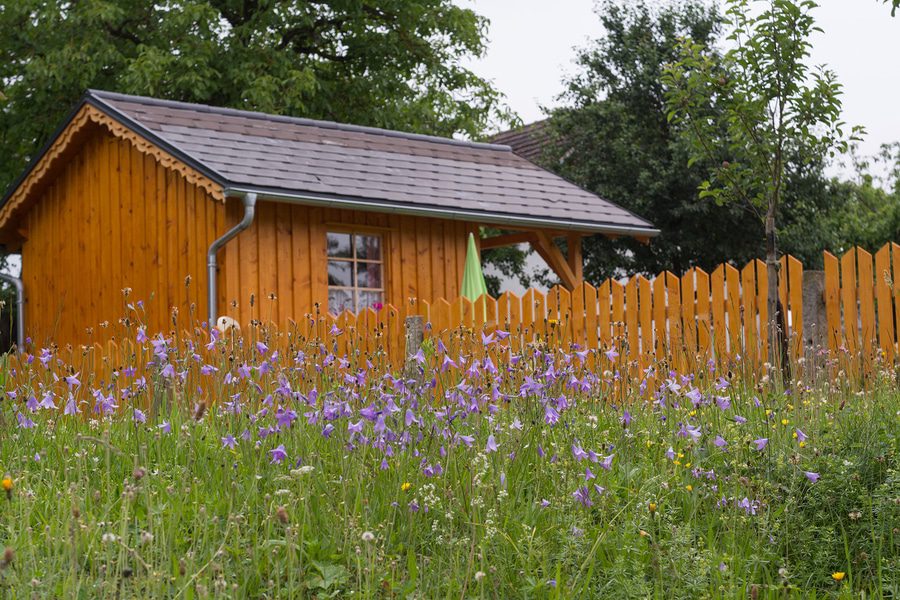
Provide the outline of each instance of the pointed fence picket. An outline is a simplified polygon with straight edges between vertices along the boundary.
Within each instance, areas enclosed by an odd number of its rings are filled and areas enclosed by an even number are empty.
[[[249,348],[261,340],[287,357],[313,344],[362,365],[365,358],[377,365],[400,369],[406,357],[404,319],[415,314],[424,317],[428,339],[442,343],[455,354],[502,360],[511,353],[480,348],[480,331],[507,330],[512,354],[531,342],[552,348],[588,350],[587,363],[599,372],[618,372],[621,377],[640,378],[649,367],[656,367],[657,377],[665,377],[668,369],[689,372],[706,368],[708,361],[757,372],[775,361],[769,350],[768,311],[768,273],[765,262],[755,259],[742,267],[723,263],[709,273],[695,266],[680,276],[667,271],[649,279],[639,274],[627,280],[608,279],[597,286],[584,282],[573,290],[556,285],[545,293],[530,288],[521,296],[509,292],[493,297],[422,300],[410,298],[396,306],[390,304],[353,313],[305,315],[283,332],[268,326],[254,326],[242,335],[227,334],[230,344]],[[868,376],[880,364],[891,365],[899,355],[900,331],[900,245],[891,242],[873,254],[855,246],[839,256],[824,252],[824,323],[815,325],[823,331],[823,344],[850,374]],[[133,331],[102,343],[57,349],[55,357],[93,386],[121,386],[125,367],[142,367],[155,358],[149,343],[136,344]],[[795,257],[785,255],[780,261],[778,291],[788,342],[786,350],[794,361],[809,353],[803,327],[804,266]],[[172,344],[190,343],[201,360],[187,369],[187,382],[199,381],[202,363],[222,365],[222,356],[205,348],[208,335],[199,328],[174,334]],[[16,380],[32,367],[25,355],[6,356],[7,379]]]

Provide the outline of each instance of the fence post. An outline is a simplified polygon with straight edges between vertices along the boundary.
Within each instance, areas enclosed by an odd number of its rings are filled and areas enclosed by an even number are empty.
[[[424,340],[424,317],[420,315],[412,315],[406,317],[404,322],[405,342],[405,359],[404,372],[407,377],[416,379],[418,375],[417,366],[414,358],[421,347]]]
[[[804,270],[803,274],[802,289],[803,337],[802,342],[805,356],[817,366],[815,358],[820,350],[827,347],[827,321],[825,297],[825,271],[809,270]]]

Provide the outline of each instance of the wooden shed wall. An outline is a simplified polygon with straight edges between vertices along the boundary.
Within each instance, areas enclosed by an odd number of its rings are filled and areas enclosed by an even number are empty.
[[[25,238],[22,246],[23,278],[26,290],[26,331],[39,345],[48,342],[79,344],[109,338],[100,323],[114,323],[126,314],[125,304],[144,300],[143,320],[151,332],[172,330],[172,309],[177,307],[179,328],[206,318],[206,252],[212,241],[241,219],[242,203],[233,197],[224,205],[184,177],[103,128],[95,127],[41,190],[20,222]],[[478,230],[474,223],[334,209],[259,201],[253,226],[232,240],[219,255],[218,311],[243,323],[259,319],[285,325],[313,311],[317,301],[325,311],[328,294],[327,277],[326,232],[348,230],[378,232],[384,239],[385,300],[398,306],[411,296],[430,300],[458,296],[468,232]],[[126,300],[122,289],[132,288]]]
[[[219,312],[246,324],[252,319],[275,322],[285,327],[290,319],[300,321],[319,302],[323,312],[328,298],[327,279],[326,232],[342,230],[372,231],[383,235],[385,253],[385,301],[397,306],[411,296],[431,300],[442,297],[452,298],[458,295],[465,258],[467,234],[477,229],[474,224],[457,221],[324,208],[260,201],[253,225],[226,245],[221,261],[224,273],[225,304],[220,301]],[[229,222],[237,222],[242,214],[241,202],[228,200]]]
[[[97,127],[77,153],[60,168],[23,219],[26,239],[22,246],[23,278],[26,290],[26,332],[37,342],[80,343],[110,337],[98,328],[103,321],[115,322],[125,314],[125,303],[144,300],[149,331],[168,331],[172,328],[171,307],[178,308],[180,324],[187,324],[193,307],[194,317],[205,318],[206,249],[213,240],[227,229],[225,206],[175,172],[160,165],[154,157],[138,151],[131,143]],[[133,289],[126,301],[122,288]],[[187,276],[191,277],[190,285],[184,284]]]

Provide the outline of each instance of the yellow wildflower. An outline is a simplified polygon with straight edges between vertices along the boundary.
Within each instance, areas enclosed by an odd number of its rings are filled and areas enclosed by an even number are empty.
[[[835,572],[830,576],[836,581],[841,581],[843,580],[845,576],[845,572]]]
[[[782,425],[786,426],[789,424],[789,420],[787,419],[782,419],[781,422]]]
[[[688,492],[692,492],[693,490],[693,489],[692,485],[689,484],[685,486],[685,488]]]
[[[648,509],[651,514],[655,513],[657,509],[657,504],[654,502],[650,502],[648,506]]]
[[[412,486],[411,487],[411,483],[407,482],[405,482],[401,485],[401,489],[404,493],[410,490]]]

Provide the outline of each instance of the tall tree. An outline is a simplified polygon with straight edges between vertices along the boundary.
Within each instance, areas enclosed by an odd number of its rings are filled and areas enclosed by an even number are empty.
[[[626,3],[608,0],[597,7],[604,35],[577,54],[578,73],[566,81],[566,89],[559,99],[562,106],[551,111],[549,121],[556,141],[547,145],[543,164],[574,182],[651,220],[662,232],[649,246],[629,239],[611,240],[596,236],[584,242],[585,276],[595,282],[614,275],[641,273],[653,274],[669,269],[679,272],[695,265],[709,267],[728,260],[744,261],[756,255],[761,232],[758,221],[747,207],[736,205],[720,208],[710,199],[696,202],[696,191],[709,165],[702,162],[686,167],[691,150],[679,133],[678,125],[667,120],[662,74],[664,65],[677,59],[677,41],[686,35],[712,47],[721,33],[721,16],[714,7],[698,0],[660,6],[642,1]]]
[[[739,203],[765,211],[765,234],[768,283],[769,344],[777,357],[783,346],[780,309],[777,290],[779,265],[776,241],[776,222],[786,190],[791,159],[814,161],[814,157],[831,156],[847,147],[841,117],[840,87],[831,71],[823,68],[811,69],[808,64],[811,34],[816,30],[811,12],[816,5],[813,1],[767,0],[760,11],[751,0],[728,0],[727,17],[732,47],[721,58],[703,42],[686,37],[680,44],[678,60],[667,67],[664,75],[670,119],[683,125],[683,133],[691,148],[691,161],[704,160],[714,165],[699,188],[700,198],[712,198],[718,203]]]
[[[7,185],[88,87],[174,99],[437,134],[479,136],[489,124],[511,118],[492,86],[461,65],[463,59],[483,53],[486,21],[471,10],[458,7],[450,0],[321,0],[301,3],[295,0],[78,0],[19,0],[0,4],[0,91],[7,98],[0,103],[0,190]]]

